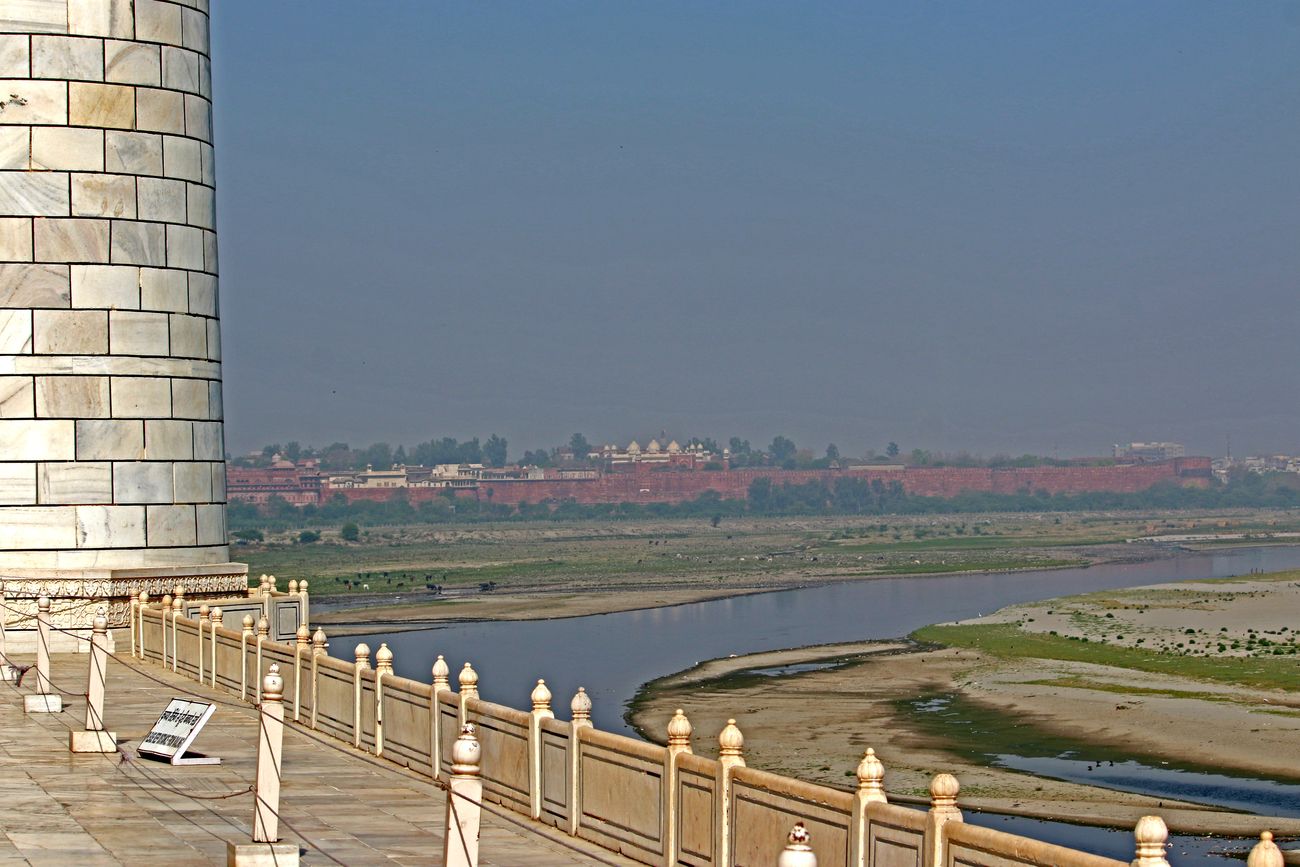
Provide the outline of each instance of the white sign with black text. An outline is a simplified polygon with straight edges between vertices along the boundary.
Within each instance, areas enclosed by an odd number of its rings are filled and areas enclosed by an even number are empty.
[[[220,764],[220,758],[200,756],[185,757],[185,753],[216,709],[214,704],[178,698],[173,698],[138,748],[138,754],[153,756],[169,760],[172,765],[199,764]]]

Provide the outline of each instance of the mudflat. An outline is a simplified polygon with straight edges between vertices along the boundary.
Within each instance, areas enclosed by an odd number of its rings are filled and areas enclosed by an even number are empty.
[[[1295,693],[1297,639],[1291,631],[1300,602],[1300,572],[1134,588],[1013,606],[983,618],[918,630],[919,643],[828,647],[713,661],[648,685],[636,704],[634,722],[647,736],[658,740],[675,707],[684,708],[695,727],[697,752],[713,753],[712,735],[732,716],[744,732],[749,764],[844,788],[854,786],[853,770],[866,747],[872,747],[887,767],[886,790],[899,799],[924,798],[931,775],[944,770],[959,776],[964,804],[1038,817],[1121,825],[1155,809],[1178,831],[1250,835],[1266,828],[1285,835],[1300,834],[1300,820],[1254,816],[1035,776],[999,767],[994,756],[1029,739],[1082,746],[1081,758],[1101,764],[1126,755],[1271,779],[1295,779],[1300,754],[1300,700]],[[942,726],[928,710],[936,703],[960,707],[956,727],[977,719],[980,736]]]
[[[703,519],[389,527],[365,530],[358,541],[349,543],[328,530],[317,544],[299,544],[288,531],[240,549],[253,574],[275,573],[283,584],[292,578],[310,580],[317,622],[347,629],[401,628],[444,620],[505,619],[574,616],[670,605],[829,582],[898,575],[931,575],[1047,568],[1152,559],[1174,554],[1173,548],[1124,541],[1154,533],[1227,533],[1267,540],[1300,525],[1294,515],[1253,510],[1223,512],[1128,514],[1101,513],[981,514],[786,518],[726,518],[717,526]]]

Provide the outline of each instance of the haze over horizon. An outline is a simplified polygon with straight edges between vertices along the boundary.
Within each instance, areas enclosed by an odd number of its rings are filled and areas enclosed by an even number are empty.
[[[276,440],[414,443],[431,437],[505,435],[513,457],[581,431],[594,442],[670,433],[767,442],[778,433],[819,451],[832,441],[848,456],[896,441],[906,450],[1104,454],[1113,442],[1170,438],[1201,454],[1264,452],[1300,452],[1300,405],[1289,381],[1300,365],[1296,298],[1300,259],[1300,4],[1284,2],[923,5],[794,4],[386,4],[359,15],[355,3],[215,4],[213,8],[227,449],[234,454]]]

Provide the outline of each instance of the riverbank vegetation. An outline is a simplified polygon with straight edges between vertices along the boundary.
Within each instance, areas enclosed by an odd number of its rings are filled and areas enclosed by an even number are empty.
[[[1035,659],[1085,663],[1154,674],[1168,675],[1260,689],[1296,690],[1300,685],[1300,667],[1296,663],[1297,643],[1292,637],[1266,645],[1249,658],[1238,656],[1221,656],[1208,649],[1201,655],[1185,648],[1157,651],[1108,643],[1104,637],[1092,638],[1028,632],[1013,624],[964,624],[928,626],[913,632],[912,639],[930,644],[973,650],[1002,659]]]
[[[714,524],[707,520],[550,521],[482,523],[473,525],[315,526],[307,537],[297,528],[244,532],[232,552],[235,559],[249,564],[251,573],[310,580],[313,593],[339,595],[359,604],[419,603],[423,608],[393,613],[393,617],[496,616],[508,606],[515,617],[540,608],[551,615],[642,607],[880,575],[924,575],[1057,567],[1164,556],[1168,549],[1123,542],[1138,536],[1226,532],[1265,541],[1279,533],[1300,531],[1300,516],[1288,511],[1228,510],[1199,512],[1008,513],[949,516],[827,517],[772,518],[748,515]]]

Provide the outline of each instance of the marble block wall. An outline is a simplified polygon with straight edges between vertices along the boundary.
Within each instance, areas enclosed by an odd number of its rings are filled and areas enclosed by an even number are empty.
[[[225,563],[229,559],[226,534],[208,0],[0,0],[0,568],[121,568]]]

